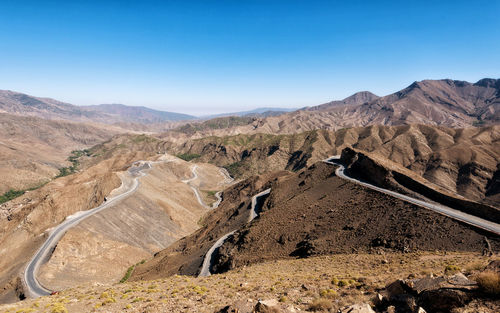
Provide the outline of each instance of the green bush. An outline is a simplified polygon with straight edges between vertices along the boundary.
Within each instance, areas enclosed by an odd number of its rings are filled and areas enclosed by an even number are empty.
[[[199,158],[202,156],[199,154],[192,153],[194,154],[187,153],[183,153],[185,154],[181,154],[175,155],[179,158],[189,162],[190,161],[197,158]]]
[[[127,271],[124,276],[120,281],[120,283],[125,283],[130,277],[135,267],[135,265],[130,266],[127,270]]]
[[[0,204],[4,203],[20,196],[24,194],[25,192],[25,190],[15,190],[11,189],[3,194],[4,195],[0,195]]]

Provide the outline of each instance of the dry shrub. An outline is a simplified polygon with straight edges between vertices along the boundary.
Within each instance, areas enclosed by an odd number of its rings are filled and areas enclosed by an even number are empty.
[[[332,306],[332,302],[324,298],[315,298],[309,305],[309,310],[312,311],[322,311],[330,309]]]
[[[486,292],[492,294],[496,295],[500,295],[500,273],[488,271],[486,271],[481,273],[477,276],[476,280],[480,288]]]

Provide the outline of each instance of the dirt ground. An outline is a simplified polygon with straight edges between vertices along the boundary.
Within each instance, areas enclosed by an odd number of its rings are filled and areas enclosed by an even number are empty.
[[[398,278],[421,277],[432,274],[442,276],[447,266],[453,265],[457,269],[465,273],[470,273],[483,268],[491,259],[475,253],[452,253],[418,252],[419,253],[347,254],[275,261],[270,261],[203,278],[176,275],[168,278],[151,281],[128,282],[123,284],[86,284],[63,291],[56,295],[0,306],[1,313],[27,312],[212,312],[225,306],[237,303],[253,306],[259,300],[276,300],[279,306],[288,312],[308,310],[317,299],[322,299],[334,313],[338,307],[360,302],[369,302],[374,298],[376,291]],[[493,301],[486,306],[494,309],[481,311],[492,313],[500,307],[500,303]],[[476,304],[482,309],[485,304]]]

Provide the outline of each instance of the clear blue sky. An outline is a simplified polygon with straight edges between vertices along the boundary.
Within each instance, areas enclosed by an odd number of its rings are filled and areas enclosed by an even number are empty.
[[[369,90],[379,95],[385,95],[401,89],[416,80],[450,78],[474,82],[483,77],[498,78],[500,73],[500,1],[410,1],[406,4],[401,1],[247,1],[243,0],[221,1],[38,1],[0,0],[0,89],[9,89],[39,96],[47,96],[75,104],[121,103],[131,105],[142,105],[165,110],[195,114],[242,110],[264,106],[299,107],[343,98],[357,91]]]

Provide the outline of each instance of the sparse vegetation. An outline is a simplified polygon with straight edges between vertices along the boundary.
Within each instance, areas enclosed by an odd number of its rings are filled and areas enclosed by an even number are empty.
[[[62,177],[75,173],[80,163],[79,162],[79,158],[83,156],[90,156],[91,154],[89,150],[85,149],[86,150],[73,150],[68,158],[68,159],[72,164],[72,165],[68,167],[64,167],[59,169],[59,174],[55,178]]]
[[[231,116],[227,117],[223,117],[211,119],[207,121],[200,123],[189,123],[181,126],[173,130],[187,134],[192,134],[198,131],[213,129],[221,129],[239,126],[247,125],[253,122],[256,119],[253,117],[246,117]]]
[[[138,135],[131,138],[131,141],[135,143],[149,142],[153,142],[157,141],[157,139],[153,137],[148,136],[144,134],[140,134],[142,135]]]
[[[12,189],[0,196],[0,204],[9,201],[22,195],[25,193],[25,190],[14,190]]]
[[[477,276],[476,280],[480,288],[486,292],[493,295],[500,295],[500,273],[496,272],[488,271],[484,271],[486,272],[481,273]]]
[[[189,162],[190,161],[194,159],[200,158],[201,156],[200,154],[192,153],[185,153],[183,154],[179,154],[175,156],[181,159]]]
[[[245,167],[244,163],[240,161],[227,165],[225,166],[224,167],[232,177],[240,177]]]
[[[449,253],[445,255],[437,253],[424,254],[420,253],[405,254],[391,253],[382,255],[372,254],[338,254],[334,256],[313,257],[305,259],[286,260],[266,262],[207,277],[200,278],[178,275],[151,281],[127,281],[122,284],[99,286],[91,284],[63,290],[57,295],[24,301],[9,307],[11,313],[24,308],[34,308],[36,303],[45,312],[87,312],[92,311],[121,312],[129,309],[139,312],[147,311],[164,312],[196,312],[201,311],[212,312],[224,305],[232,304],[239,298],[251,299],[255,304],[258,299],[277,299],[280,306],[286,307],[292,305],[301,311],[320,311],[335,310],[345,305],[370,301],[375,291],[399,277],[422,277],[421,271],[440,272],[450,264],[462,268],[476,267],[478,263],[488,263],[486,259],[477,254]],[[498,284],[498,277],[490,274],[477,277],[478,284],[490,294],[494,294]],[[393,271],[386,271],[387,265],[380,262],[385,259],[391,264],[398,264]],[[357,288],[339,288],[338,283],[342,281]]]
[[[127,281],[130,277],[135,267],[135,265],[130,266],[127,270],[127,271],[123,277],[120,281],[120,283],[123,283]]]
[[[132,274],[134,270],[137,265],[144,264],[146,260],[141,260],[141,261],[134,265],[130,266],[127,270],[125,274],[120,281],[120,283],[124,283],[129,279]],[[130,291],[125,291],[127,292],[131,291],[129,290]]]
[[[316,298],[311,302],[309,306],[309,310],[314,311],[321,311],[328,310],[332,307],[332,303],[330,300],[323,298]]]
[[[451,264],[446,266],[444,271],[445,275],[452,275],[458,272],[460,272],[460,267],[459,267],[456,265]]]
[[[337,296],[337,292],[335,290],[331,289],[324,289],[320,291],[320,297],[325,298],[332,299],[336,297]]]
[[[12,189],[6,192],[2,195],[0,195],[0,204],[7,202],[20,196],[25,194],[28,191],[32,191],[42,187],[48,183],[48,181],[39,184],[33,187],[23,190],[16,190]]]

